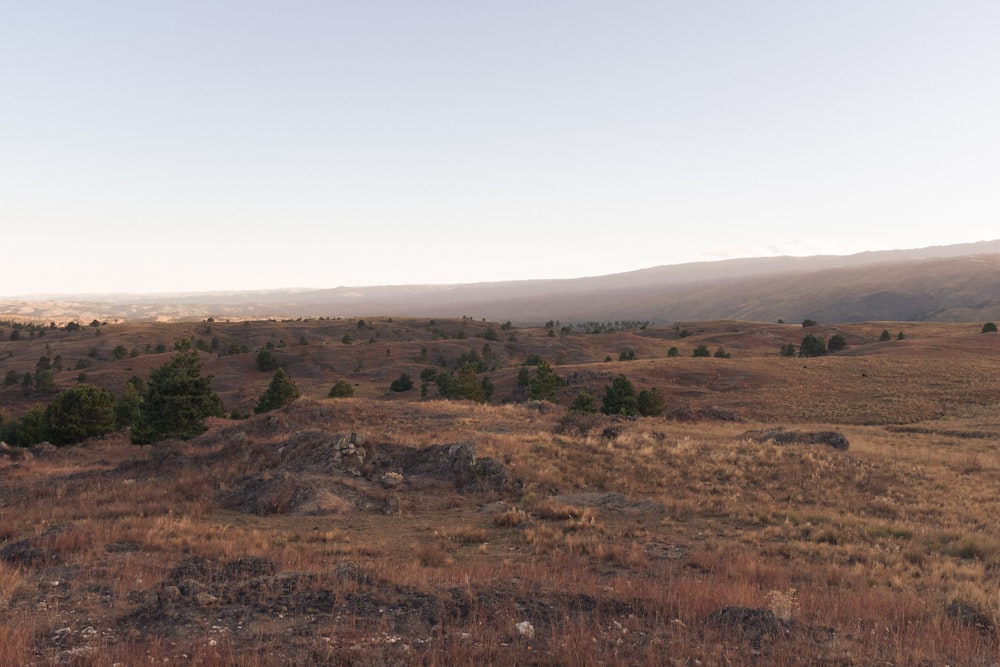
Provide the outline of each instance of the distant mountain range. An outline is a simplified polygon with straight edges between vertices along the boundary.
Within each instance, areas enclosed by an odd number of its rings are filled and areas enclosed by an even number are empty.
[[[566,280],[533,280],[471,284],[344,287],[329,289],[279,289],[263,291],[138,295],[134,294],[88,295],[0,301],[0,318],[63,321],[167,320],[212,318],[253,319],[268,318],[406,316],[470,317],[519,323],[635,320],[659,323],[727,319],[797,322],[809,318],[822,322],[888,321],[975,321],[1000,320],[1000,240],[968,244],[831,256],[754,258],[670,265],[617,274]]]

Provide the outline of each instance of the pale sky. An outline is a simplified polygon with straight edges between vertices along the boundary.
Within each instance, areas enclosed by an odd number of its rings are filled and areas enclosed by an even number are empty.
[[[1000,239],[1000,3],[995,0],[589,1],[169,0],[0,0],[0,293],[163,292],[421,283],[451,283],[597,275],[661,265],[742,256],[833,254]]]

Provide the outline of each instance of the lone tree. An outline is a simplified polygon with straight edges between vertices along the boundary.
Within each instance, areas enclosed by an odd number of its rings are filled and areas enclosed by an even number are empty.
[[[661,392],[655,388],[651,388],[653,389],[640,391],[637,398],[638,402],[638,409],[641,416],[658,416],[663,413],[665,406],[665,398]]]
[[[983,326],[981,332],[986,333],[997,332],[999,327],[993,322],[986,322]]]
[[[879,338],[880,343],[881,342],[885,342],[891,340],[891,335],[887,329],[884,329]]]
[[[541,360],[536,369],[535,375],[529,382],[530,396],[532,400],[545,400],[554,403],[558,402],[559,389],[564,385],[562,380],[545,360]]]
[[[261,397],[254,411],[258,414],[280,408],[298,398],[300,393],[296,385],[283,369],[279,368],[273,375],[270,384]]]
[[[270,348],[264,348],[257,353],[256,360],[256,364],[259,371],[264,372],[275,371],[278,367],[278,361]]]
[[[812,334],[808,334],[803,339],[800,345],[799,352],[799,357],[808,357],[821,356],[827,353],[826,343],[823,339]]]
[[[204,419],[209,416],[223,416],[224,412],[221,400],[211,385],[212,375],[201,376],[201,362],[197,352],[192,349],[178,354],[169,362],[153,371],[139,408],[139,416],[131,431],[131,441],[136,444],[146,444],[170,438],[190,439],[205,431]]]
[[[336,382],[331,388],[328,394],[328,397],[332,398],[353,397],[355,392],[353,387],[349,383],[342,379]]]
[[[414,385],[413,381],[410,375],[404,372],[397,378],[391,382],[390,387],[391,391],[396,392],[403,392],[411,390]]]
[[[610,415],[636,416],[640,414],[638,396],[634,387],[628,378],[624,374],[620,374],[613,379],[612,384],[606,386],[605,395],[602,402],[601,412]]]
[[[835,334],[827,341],[827,348],[829,352],[834,353],[844,349],[847,347],[847,342],[845,337],[840,334]]]
[[[589,413],[593,413],[597,411],[595,399],[592,395],[586,392],[580,392],[569,407],[569,411],[574,412]]]

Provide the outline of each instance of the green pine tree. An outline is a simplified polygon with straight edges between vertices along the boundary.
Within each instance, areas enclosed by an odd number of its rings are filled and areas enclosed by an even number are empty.
[[[133,425],[131,437],[133,443],[146,444],[170,438],[190,439],[205,431],[204,419],[209,416],[224,416],[222,401],[211,386],[212,375],[202,376],[201,371],[201,362],[197,352],[189,349],[178,354],[169,362],[153,371],[141,403],[137,423]]]
[[[261,413],[277,409],[286,405],[299,397],[300,393],[294,382],[280,367],[274,374],[268,388],[262,395],[255,409],[255,413]]]

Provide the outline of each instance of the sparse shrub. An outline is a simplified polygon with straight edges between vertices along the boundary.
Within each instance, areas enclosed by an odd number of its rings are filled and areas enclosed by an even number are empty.
[[[636,354],[634,350],[630,349],[620,353],[619,358],[620,361],[628,361],[635,360]]]
[[[700,344],[695,347],[692,353],[692,357],[710,357],[711,353],[708,345],[704,344]]]
[[[7,387],[15,385],[19,382],[20,376],[18,372],[12,369],[7,371],[4,377],[3,386]]]
[[[905,336],[903,332],[901,331],[900,331],[897,337],[897,340],[901,340],[905,339]]]
[[[328,394],[328,397],[333,398],[353,397],[355,392],[353,386],[344,380],[342,379],[336,382],[331,388]]]
[[[679,350],[676,346],[672,346],[668,349],[667,353],[667,357],[678,357],[679,355]]]
[[[797,351],[797,347],[791,343],[787,343],[781,346],[780,353],[782,357],[794,357]]]
[[[263,394],[254,410],[258,414],[280,408],[298,398],[300,393],[294,382],[280,367],[274,374],[268,387]]]
[[[732,355],[723,348],[725,347],[719,346],[712,355],[716,358],[730,358]]]

